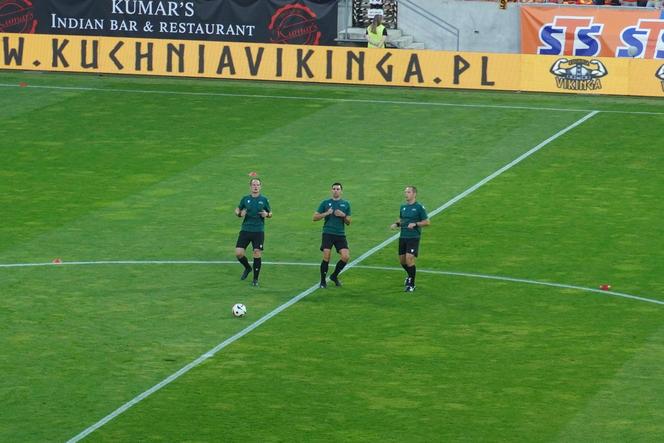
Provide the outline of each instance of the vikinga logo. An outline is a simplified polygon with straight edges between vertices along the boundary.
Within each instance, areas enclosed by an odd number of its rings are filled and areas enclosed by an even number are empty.
[[[594,17],[578,17],[556,16],[552,23],[545,24],[540,30],[539,37],[542,45],[537,48],[537,54],[548,55],[595,56],[599,55],[601,48],[601,41],[599,37],[605,25],[593,23]]]
[[[660,81],[661,83],[662,90],[664,93],[664,64],[660,66],[655,75]]]
[[[316,15],[311,9],[304,5],[300,4],[289,4],[277,10],[272,17],[268,28],[272,33],[271,41],[275,43],[283,43],[313,45],[318,45],[321,37]]]
[[[0,32],[15,33],[34,33],[36,28],[37,22],[34,18],[33,4],[28,0],[0,0]]]
[[[585,91],[600,90],[602,86],[600,78],[608,74],[606,67],[598,60],[589,60],[577,59],[569,60],[566,58],[560,58],[552,65],[550,72],[556,77],[556,84],[559,89],[578,91]]]

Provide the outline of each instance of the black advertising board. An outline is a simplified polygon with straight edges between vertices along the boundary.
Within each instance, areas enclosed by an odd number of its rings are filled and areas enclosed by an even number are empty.
[[[0,0],[0,32],[6,32],[89,36],[87,35],[186,40],[203,40],[244,42],[321,45],[333,45],[337,34],[337,0],[206,0],[184,1],[149,0]]]

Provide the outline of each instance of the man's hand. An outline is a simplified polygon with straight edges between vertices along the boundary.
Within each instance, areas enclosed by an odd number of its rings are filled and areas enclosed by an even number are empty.
[[[342,211],[338,209],[337,209],[335,210],[334,211],[334,215],[338,217],[345,218],[346,216],[346,214]]]

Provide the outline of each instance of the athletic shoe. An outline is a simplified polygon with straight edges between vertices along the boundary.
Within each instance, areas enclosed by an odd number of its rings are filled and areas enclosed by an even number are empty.
[[[414,292],[415,290],[415,286],[410,286],[410,285],[405,287],[405,292]]]
[[[256,280],[255,278],[252,282],[252,286],[257,287],[259,286],[257,278]]]
[[[240,280],[245,280],[247,278],[251,271],[251,268],[245,268],[241,276]]]
[[[325,281],[321,281],[319,287],[321,289],[327,289],[327,285]]]
[[[343,286],[342,285],[342,284],[339,280],[337,276],[333,275],[332,275],[328,278],[330,278],[330,281],[334,282],[337,287]]]

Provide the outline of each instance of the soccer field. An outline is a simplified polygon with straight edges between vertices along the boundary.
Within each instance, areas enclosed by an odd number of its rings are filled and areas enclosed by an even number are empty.
[[[664,209],[663,102],[653,99],[450,91],[0,72],[0,350],[1,441],[297,441],[664,441]],[[310,219],[334,181],[341,181],[353,209],[353,223],[347,230],[352,262],[341,276],[345,286],[317,289],[321,224]],[[241,222],[232,214],[254,171],[261,177],[275,216],[268,220],[260,288],[241,280],[233,249]],[[414,184],[432,219],[421,242],[416,293],[405,293],[391,224],[397,217],[405,185]],[[249,308],[246,318],[233,318],[229,309],[239,301]]]

